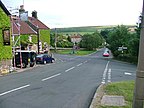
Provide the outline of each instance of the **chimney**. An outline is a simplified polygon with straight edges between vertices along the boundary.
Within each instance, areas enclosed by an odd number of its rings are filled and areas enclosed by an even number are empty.
[[[21,5],[19,10],[19,14],[21,14],[25,12],[24,5]]]
[[[33,10],[35,11],[32,11],[32,17],[36,18],[37,20],[37,11]]]

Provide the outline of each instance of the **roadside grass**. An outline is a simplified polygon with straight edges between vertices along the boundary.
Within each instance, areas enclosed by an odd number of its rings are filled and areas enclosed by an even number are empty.
[[[73,50],[58,50],[57,53],[62,54],[67,54],[80,55],[86,55],[90,54],[94,52],[96,52],[96,50],[92,51],[82,50],[75,50],[73,54]]]
[[[98,108],[132,108],[133,97],[134,85],[134,81],[121,81],[123,82],[119,82],[111,83],[105,86],[104,91],[106,94],[107,95],[115,95],[124,96],[124,98],[126,102],[126,106],[120,106],[122,107],[114,106],[101,106]]]

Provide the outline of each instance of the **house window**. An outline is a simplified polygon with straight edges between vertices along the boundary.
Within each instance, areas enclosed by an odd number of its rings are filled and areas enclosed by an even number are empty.
[[[10,45],[10,30],[9,29],[5,29],[2,31],[3,35],[3,44],[6,45]]]

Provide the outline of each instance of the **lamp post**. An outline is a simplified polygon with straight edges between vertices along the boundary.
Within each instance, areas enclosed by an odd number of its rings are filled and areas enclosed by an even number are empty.
[[[144,48],[143,50],[144,46],[144,0],[143,0],[143,4],[142,15],[141,27],[140,38],[139,53],[138,62],[136,75],[135,86],[134,96],[133,103],[133,108],[143,108],[144,106]]]

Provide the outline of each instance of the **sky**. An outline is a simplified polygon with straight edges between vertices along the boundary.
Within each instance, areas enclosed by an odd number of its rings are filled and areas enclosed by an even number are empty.
[[[85,26],[95,26],[114,25],[135,25],[138,21],[139,16],[142,12],[142,0],[1,0],[9,10],[11,6],[12,8],[13,9],[18,8],[23,4],[26,11],[28,11],[29,16],[31,16],[32,11],[36,10],[37,11],[38,19],[48,26],[50,28],[72,27]]]

